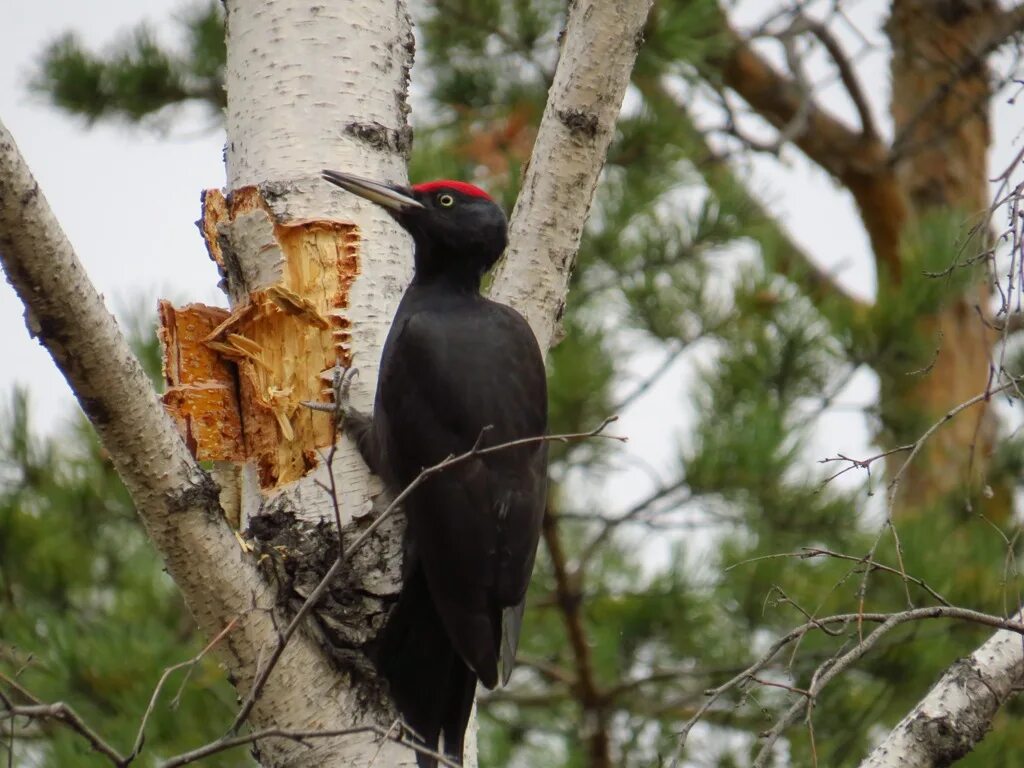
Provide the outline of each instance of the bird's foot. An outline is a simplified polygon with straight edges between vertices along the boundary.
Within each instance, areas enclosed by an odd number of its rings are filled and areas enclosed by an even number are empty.
[[[337,424],[342,425],[352,411],[350,392],[353,380],[358,376],[358,369],[354,367],[345,367],[339,364],[321,373],[321,377],[330,381],[334,403],[324,403],[309,401],[302,401],[303,405],[313,410],[332,413]]]

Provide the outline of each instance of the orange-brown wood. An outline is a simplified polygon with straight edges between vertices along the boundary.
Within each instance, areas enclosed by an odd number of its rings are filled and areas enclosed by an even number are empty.
[[[331,415],[303,407],[302,401],[329,401],[324,375],[338,363],[350,364],[349,322],[345,316],[351,286],[359,271],[359,233],[354,224],[325,220],[276,221],[256,187],[237,190],[228,200],[215,189],[204,194],[204,213],[200,225],[211,257],[234,284],[228,291],[238,297],[240,275],[232,275],[230,247],[233,223],[241,216],[257,217],[257,228],[264,225],[269,241],[262,245],[260,275],[275,274],[275,283],[245,292],[232,311],[191,305],[187,323],[167,324],[181,313],[161,303],[165,365],[181,381],[191,382],[215,368],[217,385],[204,387],[227,395],[214,401],[202,388],[177,386],[166,401],[187,418],[176,416],[180,424],[209,423],[211,428],[186,432],[197,458],[255,462],[262,487],[271,488],[298,479],[317,464],[317,449],[330,445],[334,436]],[[214,427],[224,424],[239,424],[230,450]],[[204,318],[205,324],[192,320],[193,315]]]

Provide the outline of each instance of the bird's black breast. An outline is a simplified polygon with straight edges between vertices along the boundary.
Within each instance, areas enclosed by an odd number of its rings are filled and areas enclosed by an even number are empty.
[[[453,294],[412,286],[402,301],[382,356],[374,423],[384,459],[385,481],[397,491],[412,482],[423,469],[479,445],[483,447],[544,435],[547,424],[546,382],[542,355],[528,323],[514,310],[476,295]],[[486,685],[495,685],[502,610],[522,602],[532,570],[546,495],[546,444],[536,442],[469,459],[430,478],[406,503],[410,547],[425,572],[437,609],[458,651]]]
[[[547,418],[546,380],[541,353],[531,329],[522,316],[507,306],[476,296],[436,294],[427,289],[412,287],[399,307],[382,355],[375,416],[393,468],[399,474],[393,479],[404,487],[418,475],[421,469],[472,447],[480,439],[483,447],[544,434]],[[537,444],[525,449],[494,453],[488,463],[514,469],[524,456],[536,452]]]

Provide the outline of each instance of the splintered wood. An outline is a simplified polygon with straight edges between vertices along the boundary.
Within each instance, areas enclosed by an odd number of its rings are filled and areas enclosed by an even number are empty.
[[[163,400],[197,459],[255,462],[262,487],[268,489],[299,479],[317,464],[317,449],[332,444],[332,416],[301,406],[302,401],[328,402],[323,375],[338,363],[349,365],[349,322],[345,316],[350,288],[359,270],[357,228],[353,224],[327,220],[276,221],[256,187],[235,191],[228,202],[216,189],[204,194],[203,231],[211,257],[218,263],[235,306],[232,311],[195,304],[177,310],[161,301],[160,314],[167,391]],[[236,256],[242,249],[250,255],[243,270]]]

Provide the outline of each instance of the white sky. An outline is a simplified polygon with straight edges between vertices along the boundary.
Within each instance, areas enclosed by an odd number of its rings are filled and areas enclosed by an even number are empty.
[[[183,301],[221,302],[216,274],[193,223],[200,214],[199,191],[224,183],[221,130],[204,130],[206,123],[197,116],[165,138],[134,128],[101,125],[89,130],[28,94],[24,83],[44,44],[65,30],[74,30],[90,45],[99,46],[145,17],[158,29],[183,5],[179,0],[37,0],[18,4],[18,13],[7,13],[0,27],[0,117],[16,139],[91,278],[116,312],[143,300],[145,308],[153,309],[157,295]],[[754,160],[755,186],[807,250],[820,256],[849,289],[868,299],[875,289],[866,240],[847,196],[793,150],[785,151],[782,164],[767,158]],[[17,382],[29,385],[39,424],[51,428],[70,410],[71,394],[44,350],[27,336],[18,299],[6,282],[0,285],[0,359],[10,362],[0,370],[0,398]],[[680,384],[688,378],[692,361],[683,363],[643,401],[624,415],[618,430],[631,436],[630,454],[665,470],[671,465],[674,441],[666,439],[666,413],[682,412]],[[862,452],[868,438],[862,419],[841,414],[831,418],[821,445],[811,448],[818,455]],[[1020,110],[1000,100],[994,107],[995,148],[992,169],[1007,161],[1022,120]],[[863,78],[880,119],[885,114],[888,77],[883,49],[861,61]],[[884,0],[851,1],[845,5],[870,41],[879,42]],[[874,383],[865,375],[840,399],[861,404],[871,399]],[[828,104],[852,122],[855,114],[834,85],[823,95]],[[743,23],[753,22],[767,6],[764,0],[742,2],[736,18]],[[629,472],[620,480],[636,492],[646,474]],[[847,44],[858,42],[852,34],[841,34]]]
[[[18,4],[18,13],[6,12],[0,27],[0,119],[11,132],[91,278],[115,312],[142,301],[155,312],[156,296],[218,302],[216,270],[208,258],[193,222],[200,216],[199,191],[224,184],[221,130],[201,131],[202,121],[196,119],[190,136],[180,128],[167,140],[137,129],[103,126],[87,129],[28,94],[25,82],[43,46],[62,31],[75,30],[90,44],[105,45],[116,32],[145,17],[158,26],[179,9],[179,0],[105,0],[94,2],[75,0],[40,0]],[[10,362],[0,370],[0,397],[5,398],[13,383],[29,384],[36,414],[47,428],[68,413],[72,400],[68,387],[41,346],[27,335],[18,298],[6,281],[0,286],[0,359]]]

